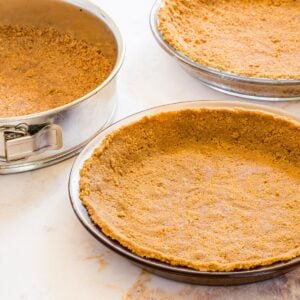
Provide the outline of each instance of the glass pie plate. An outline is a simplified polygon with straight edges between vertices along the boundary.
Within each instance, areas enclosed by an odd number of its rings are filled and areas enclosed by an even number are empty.
[[[223,71],[210,67],[208,67],[194,61],[187,56],[173,48],[169,43],[165,41],[161,33],[158,28],[159,20],[158,14],[159,10],[164,4],[164,0],[156,0],[150,14],[150,26],[155,39],[162,48],[170,55],[189,73],[194,77],[200,80],[204,84],[214,89],[224,93],[245,98],[256,100],[283,101],[294,100],[300,100],[300,80],[294,79],[279,79],[261,78],[249,77]]]
[[[146,110],[127,117],[115,123],[104,130],[93,139],[84,149],[75,161],[70,174],[69,183],[69,193],[71,204],[75,213],[82,224],[97,240],[115,252],[128,259],[142,268],[157,275],[174,280],[196,284],[213,285],[233,285],[249,283],[265,280],[281,275],[295,268],[300,265],[300,257],[291,260],[286,262],[282,262],[263,267],[256,268],[251,270],[226,272],[203,272],[183,267],[173,266],[159,261],[138,256],[132,252],[104,234],[99,227],[92,222],[86,209],[82,203],[79,196],[80,191],[79,187],[80,171],[86,159],[90,157],[94,151],[109,134],[122,127],[138,120],[146,116],[168,111],[175,111],[183,109],[204,108],[241,108],[251,110],[257,110],[271,113],[290,118],[300,122],[300,118],[296,118],[289,115],[282,111],[259,105],[239,102],[211,101],[191,101],[165,105]]]

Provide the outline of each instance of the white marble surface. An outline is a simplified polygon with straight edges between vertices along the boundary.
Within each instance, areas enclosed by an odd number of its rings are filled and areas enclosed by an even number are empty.
[[[68,176],[73,159],[55,166],[27,173],[0,177],[0,300],[31,299],[35,300],[66,299],[122,299],[126,294],[135,300],[140,294],[141,299],[300,299],[300,268],[284,277],[262,283],[236,287],[198,287],[172,282],[152,275],[146,274],[126,260],[108,250],[101,245],[82,227],[72,211],[68,198],[67,187]],[[126,58],[119,77],[119,103],[116,119],[148,107],[178,101],[202,99],[233,99],[233,97],[221,94],[201,85],[198,81],[188,75],[169,57],[161,50],[152,37],[149,26],[148,18],[152,0],[110,0],[94,1],[110,13],[122,30],[127,46]],[[296,103],[268,103],[300,115],[300,102]]]

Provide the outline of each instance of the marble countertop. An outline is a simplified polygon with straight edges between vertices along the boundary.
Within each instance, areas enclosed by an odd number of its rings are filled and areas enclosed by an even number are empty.
[[[86,299],[121,299],[127,296],[128,299],[246,299],[300,299],[300,268],[279,278],[259,283],[233,287],[217,287],[195,286],[174,282],[146,273],[125,259],[108,250],[93,238],[81,225],[73,212],[69,201],[67,187],[68,177],[73,158],[57,165],[36,171],[13,175],[0,176],[1,195],[0,200],[0,299],[6,300],[25,299],[35,300]],[[191,77],[160,49],[151,34],[148,19],[153,0],[132,0],[128,1],[116,0],[98,0],[94,1],[110,13],[122,30],[127,46],[126,58],[119,77],[119,103],[115,119],[117,119],[146,108],[162,104],[180,101],[206,99],[240,99],[225,95],[207,88]],[[265,104],[282,108],[294,114],[300,115],[300,102],[268,103]]]

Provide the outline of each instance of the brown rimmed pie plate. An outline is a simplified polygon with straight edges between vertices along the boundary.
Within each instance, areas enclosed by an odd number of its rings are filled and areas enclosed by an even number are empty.
[[[105,138],[109,134],[123,126],[138,120],[145,116],[149,116],[163,112],[197,108],[241,108],[250,110],[267,112],[292,118],[297,121],[300,120],[290,116],[282,111],[252,104],[234,102],[212,101],[196,101],[194,102],[186,102],[161,106],[138,113],[119,121],[101,132],[83,151],[77,159],[74,164],[70,175],[69,188],[70,197],[73,208],[77,216],[86,229],[102,243],[109,248],[132,261],[148,271],[170,279],[197,284],[214,285],[232,285],[250,283],[269,279],[283,274],[297,267],[300,263],[300,257],[291,260],[249,270],[222,272],[206,272],[189,269],[189,268],[174,266],[155,260],[144,258],[137,255],[122,246],[117,242],[106,236],[91,220],[79,197],[79,187],[80,171],[86,159],[90,157],[93,152]]]

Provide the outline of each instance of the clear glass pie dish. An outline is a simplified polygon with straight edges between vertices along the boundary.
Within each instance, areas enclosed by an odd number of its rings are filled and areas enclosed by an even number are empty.
[[[249,77],[223,71],[210,67],[206,66],[194,61],[187,56],[173,48],[169,43],[165,41],[162,34],[158,28],[159,20],[158,13],[160,9],[164,4],[164,0],[156,0],[150,14],[150,26],[155,39],[162,48],[171,56],[189,73],[194,77],[200,80],[204,84],[214,89],[227,94],[257,100],[281,101],[296,100],[300,100],[300,80],[296,79],[279,79],[263,78]]]

